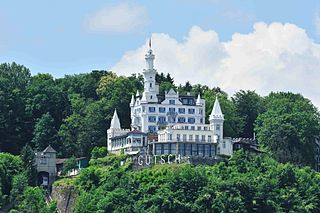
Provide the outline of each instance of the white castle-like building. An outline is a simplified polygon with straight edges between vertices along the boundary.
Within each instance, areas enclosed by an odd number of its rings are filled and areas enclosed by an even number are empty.
[[[217,97],[209,118],[209,124],[205,124],[205,100],[200,97],[199,93],[197,97],[189,95],[183,96],[176,92],[172,89],[163,96],[159,94],[159,86],[156,82],[156,69],[154,69],[154,62],[155,56],[149,44],[150,48],[145,56],[147,68],[143,70],[144,84],[144,92],[140,95],[138,91],[135,96],[133,95],[130,103],[131,113],[131,130],[127,129],[122,129],[120,123],[116,110],[115,110],[110,127],[107,131],[107,148],[112,153],[118,153],[122,150],[128,154],[135,154],[143,152],[147,152],[155,155],[170,154],[179,154],[185,156],[204,156],[213,157],[219,154],[232,155],[232,145],[231,138],[223,138],[223,127],[224,117]]]

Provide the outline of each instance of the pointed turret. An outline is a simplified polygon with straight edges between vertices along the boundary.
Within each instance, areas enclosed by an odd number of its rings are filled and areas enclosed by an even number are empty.
[[[133,107],[135,104],[135,100],[134,95],[132,95],[130,105],[130,107]]]
[[[137,90],[136,94],[136,98],[139,98],[140,94],[138,90]]]
[[[196,105],[201,105],[201,100],[200,93],[199,93],[196,101]]]
[[[217,119],[222,120],[224,120],[224,115],[222,113],[218,98],[216,96],[216,98],[212,111],[210,115],[209,120]]]
[[[118,117],[116,109],[115,109],[113,117],[111,121],[110,128],[111,129],[121,129],[120,121]]]

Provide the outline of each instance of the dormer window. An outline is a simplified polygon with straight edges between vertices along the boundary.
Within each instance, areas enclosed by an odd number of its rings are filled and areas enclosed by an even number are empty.
[[[175,103],[175,100],[169,100],[169,104],[172,105],[176,104]]]

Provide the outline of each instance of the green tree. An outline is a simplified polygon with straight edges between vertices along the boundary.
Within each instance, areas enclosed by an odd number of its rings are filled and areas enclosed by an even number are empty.
[[[105,157],[107,156],[108,152],[106,147],[94,147],[92,151],[91,152],[91,159],[95,159]]]
[[[13,62],[12,64],[5,63],[0,65],[0,133],[1,137],[0,144],[0,150],[3,151],[12,153],[17,154],[24,145],[31,139],[32,135],[30,132],[32,128],[27,121],[27,118],[25,110],[25,98],[27,94],[26,89],[30,81],[31,77],[30,71],[26,67],[17,64]]]
[[[254,125],[255,121],[259,114],[263,112],[264,111],[264,107],[263,98],[258,95],[255,91],[251,91],[249,90],[247,91],[241,90],[235,94],[231,99],[235,106],[237,114],[244,120],[243,132],[240,132],[240,137],[248,138],[252,138],[254,134]]]
[[[139,78],[134,76],[128,77],[120,76],[119,78],[116,74],[112,73],[102,77],[100,81],[99,85],[97,89],[97,92],[100,98],[106,100],[105,104],[108,109],[107,119],[109,125],[114,109],[116,108],[123,127],[125,128],[129,128],[131,123],[130,114],[130,109],[129,104],[131,100],[131,96],[138,90],[141,90],[143,87]]]
[[[37,181],[37,174],[35,154],[31,147],[28,145],[27,145],[22,148],[20,156],[22,163],[23,168],[28,179],[28,184],[32,186],[35,186]]]
[[[10,201],[14,206],[18,206],[22,200],[22,196],[25,189],[28,185],[28,180],[27,176],[23,173],[21,174],[17,174],[19,175],[14,176],[12,183],[12,188],[10,194]]]
[[[55,129],[53,116],[51,116],[49,112],[47,112],[40,117],[42,118],[37,119],[37,121],[35,125],[35,130],[34,128],[32,143],[36,149],[37,150],[41,151],[45,149],[48,145],[50,145],[56,149],[58,150],[57,143],[57,130]]]
[[[54,213],[56,208],[51,206],[50,204],[49,208],[46,204],[45,199],[45,194],[44,190],[39,187],[27,187],[24,191],[23,193],[22,200],[20,204],[17,209],[21,212],[30,213]]]
[[[7,198],[9,198],[12,187],[13,178],[18,174],[21,173],[23,168],[22,165],[21,159],[17,156],[12,155],[8,153],[0,153],[0,190],[1,188],[0,197],[1,203],[5,204],[8,200]]]
[[[320,127],[319,113],[309,100],[298,94],[279,92],[281,93],[271,93],[266,99],[266,112],[258,116],[256,129],[259,143],[269,148],[276,159],[281,162],[291,162],[300,165],[305,165],[314,166],[315,146],[315,138],[319,135]]]

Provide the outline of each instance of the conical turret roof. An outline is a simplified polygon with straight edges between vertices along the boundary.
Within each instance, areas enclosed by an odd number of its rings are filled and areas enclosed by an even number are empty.
[[[113,117],[111,121],[111,123],[110,128],[115,129],[121,129],[120,121],[118,117],[116,109],[115,109]]]
[[[224,116],[221,110],[220,104],[218,99],[217,96],[212,110],[212,111],[210,115],[210,120],[213,119],[224,119]]]

